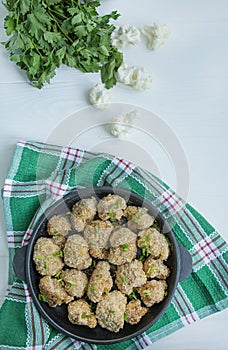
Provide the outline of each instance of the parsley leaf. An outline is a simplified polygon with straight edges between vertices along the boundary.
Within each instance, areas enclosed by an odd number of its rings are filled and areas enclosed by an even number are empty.
[[[29,0],[20,0],[19,4],[20,6],[20,10],[23,15],[27,13],[30,9],[30,5],[31,1]]]
[[[22,0],[18,1],[6,0],[4,4],[8,11],[7,15],[4,22],[5,31],[9,38],[3,45],[9,52],[11,61],[14,61],[21,69],[26,71],[28,78],[33,86],[41,88],[53,78],[56,72],[56,68],[63,64],[70,66],[85,72],[100,72],[102,81],[108,89],[114,86],[116,83],[115,73],[123,61],[123,55],[111,44],[111,35],[116,26],[110,24],[110,20],[115,20],[120,16],[115,10],[109,14],[103,15],[99,15],[97,9],[100,5],[100,1],[56,0]]]
[[[44,38],[47,42],[52,44],[56,43],[61,40],[61,35],[62,34],[53,32],[47,31],[44,34]]]
[[[16,24],[15,20],[11,17],[8,16],[5,18],[4,27],[6,31],[6,33],[8,36],[12,34],[15,29],[16,25]]]

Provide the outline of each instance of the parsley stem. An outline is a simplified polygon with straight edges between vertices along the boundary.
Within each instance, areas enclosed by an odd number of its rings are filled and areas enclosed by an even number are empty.
[[[65,19],[67,19],[67,18],[64,14],[59,12],[54,9],[50,9],[49,7],[49,10],[53,12],[57,15]]]
[[[56,21],[56,17],[54,17],[50,11],[50,9],[49,7],[47,11],[49,15],[53,20],[56,24],[59,29],[62,33],[71,43],[72,44],[73,44],[73,40],[63,31],[61,26],[57,20]]]
[[[42,56],[43,56],[43,52],[42,54],[39,48],[35,42],[34,41],[32,36],[28,34],[27,35],[31,41],[31,42],[39,55]]]

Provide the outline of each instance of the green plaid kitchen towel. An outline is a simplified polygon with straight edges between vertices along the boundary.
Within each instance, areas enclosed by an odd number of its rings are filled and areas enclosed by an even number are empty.
[[[195,210],[175,194],[167,185],[147,171],[140,168],[128,161],[106,154],[97,154],[79,149],[55,146],[34,142],[18,142],[12,164],[3,191],[3,198],[10,260],[9,267],[9,290],[0,312],[0,349],[7,349],[47,350],[62,349],[107,349],[107,346],[86,344],[74,340],[59,333],[51,327],[47,323],[40,315],[34,306],[25,283],[14,276],[12,269],[12,260],[15,250],[28,242],[33,230],[33,226],[43,210],[73,188],[82,186],[87,187],[105,185],[117,186],[129,189],[144,197],[155,205],[166,218],[172,227],[178,242],[190,251],[193,261],[193,272],[188,278],[179,284],[172,302],[165,314],[154,326],[140,336],[128,341],[112,345],[108,345],[108,349],[129,350],[142,349],[154,342],[179,329],[227,307],[228,303],[227,292],[227,274],[228,246],[215,229]]]

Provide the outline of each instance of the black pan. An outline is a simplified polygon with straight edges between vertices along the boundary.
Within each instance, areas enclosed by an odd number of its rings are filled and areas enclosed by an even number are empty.
[[[192,270],[192,260],[188,251],[177,243],[174,235],[168,224],[158,210],[147,201],[138,195],[124,189],[108,187],[96,187],[92,188],[80,189],[72,191],[66,195],[49,208],[45,212],[38,221],[34,229],[28,245],[17,250],[14,258],[13,265],[16,275],[27,283],[28,287],[35,305],[45,319],[55,328],[59,331],[75,339],[86,342],[100,344],[108,344],[127,340],[138,335],[153,325],[164,313],[170,304],[178,283],[188,277]],[[48,236],[46,232],[46,227],[48,219],[56,214],[62,214],[70,211],[73,205],[80,199],[95,196],[100,199],[110,193],[115,193],[125,198],[129,205],[143,206],[148,208],[148,212],[156,218],[161,230],[168,238],[171,244],[171,253],[167,261],[167,266],[171,269],[171,273],[167,280],[168,286],[168,294],[162,302],[151,307],[149,312],[145,315],[137,325],[124,324],[124,328],[117,333],[113,333],[98,326],[94,329],[90,329],[85,326],[78,326],[73,324],[68,321],[67,312],[67,307],[65,304],[54,308],[50,307],[47,303],[43,302],[38,299],[39,289],[38,287],[41,276],[36,270],[33,260],[33,251],[34,245],[38,238]]]

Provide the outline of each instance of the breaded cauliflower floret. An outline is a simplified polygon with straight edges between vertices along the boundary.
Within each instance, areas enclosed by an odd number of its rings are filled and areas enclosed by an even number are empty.
[[[110,239],[110,245],[111,245],[108,258],[109,262],[115,265],[122,265],[122,264],[131,262],[136,256],[137,253],[136,240],[137,237],[135,233],[132,232],[127,228],[122,227],[117,229],[111,234]]]
[[[146,249],[148,253],[149,253],[155,258],[159,258],[166,261],[169,255],[169,245],[164,235],[162,234],[154,228],[150,228],[139,232],[138,237],[138,247],[142,249]]]
[[[145,208],[142,208],[133,206],[129,206],[124,212],[124,215],[127,217],[128,221],[128,228],[134,232],[136,232],[139,230],[144,230],[150,227],[154,222],[154,217],[153,217],[146,212],[149,211]]]
[[[145,273],[143,270],[143,265],[141,261],[137,260],[133,260],[131,263],[127,263],[120,266],[117,266],[116,276],[116,280],[115,281],[118,288],[121,292],[128,295],[132,293],[133,292],[133,288],[139,287],[145,284],[147,280],[146,277]]]
[[[62,251],[61,251],[59,246],[55,244],[52,238],[40,237],[36,242],[34,248],[33,259],[36,265],[36,268],[38,272],[42,275],[54,276],[57,273],[61,270],[64,265],[62,259]]]
[[[97,324],[97,321],[95,316],[91,309],[90,305],[84,300],[76,300],[78,301],[71,302],[68,306],[68,317],[70,322],[74,324],[87,326],[90,328],[95,328]]]
[[[90,223],[87,224],[84,230],[83,234],[89,246],[95,248],[103,248],[107,247],[107,243],[110,235],[113,229],[113,226],[109,221],[95,220]]]
[[[96,198],[92,197],[90,198],[82,199],[75,204],[72,209],[72,213],[71,218],[70,216],[72,226],[75,230],[79,232],[83,231],[87,223],[93,220],[96,214],[97,207],[97,203]]]
[[[109,195],[102,198],[99,202],[97,207],[99,219],[106,220],[110,219],[113,220],[118,220],[122,217],[123,213],[123,211],[126,207],[126,201],[121,197],[117,195],[113,194],[109,194]]]
[[[155,259],[151,256],[149,256],[144,263],[144,270],[147,276],[147,277],[152,278],[165,279],[169,276],[170,272],[169,268],[163,263],[163,260],[159,259]]]
[[[61,235],[57,235],[59,236],[54,236],[53,235],[52,240],[54,243],[55,244],[59,246],[60,250],[63,250],[64,247],[66,242],[66,237],[65,237]]]
[[[123,328],[124,324],[124,314],[126,307],[127,302],[127,298],[119,291],[113,291],[103,298],[98,304],[96,310],[96,316],[99,324],[102,328],[106,328],[110,331],[117,333],[119,330]]]
[[[81,298],[84,294],[86,290],[88,282],[88,279],[85,273],[79,270],[75,269],[68,269],[61,272],[60,279],[64,280],[65,285],[65,289],[69,295],[70,295],[77,298]]]
[[[78,234],[74,234],[68,238],[64,248],[64,263],[70,267],[75,268],[79,270],[82,270],[87,268],[91,265],[92,261],[92,259],[89,254],[89,248],[87,243],[83,237],[82,237]]]
[[[65,290],[61,283],[55,278],[51,278],[50,276],[46,276],[42,278],[41,279],[39,285],[40,292],[42,296],[43,300],[45,300],[51,307],[55,307],[64,303],[68,303],[73,300],[73,297],[68,294]]]
[[[88,287],[87,294],[90,300],[94,302],[99,302],[103,297],[105,295],[110,291],[113,285],[112,276],[111,278],[110,270],[110,266],[108,262],[103,261],[99,261],[93,272],[89,281]]]
[[[97,258],[101,260],[106,260],[108,259],[109,251],[109,247],[105,248],[93,247],[92,245],[89,249],[89,252],[92,257]]]
[[[139,322],[144,315],[148,312],[148,308],[144,307],[142,307],[140,300],[132,300],[127,304],[125,314],[125,318],[126,322],[131,324],[131,325],[139,323]]]
[[[59,215],[55,215],[48,221],[47,226],[47,231],[49,235],[56,236],[60,235],[64,236],[68,234],[68,233],[71,229],[71,227],[70,223],[67,218],[64,217]]]
[[[159,303],[163,300],[165,296],[165,292],[167,288],[167,283],[163,280],[158,280],[160,281],[155,280],[151,280],[144,285],[138,289],[138,291],[144,304],[149,307],[153,306],[155,303]]]

